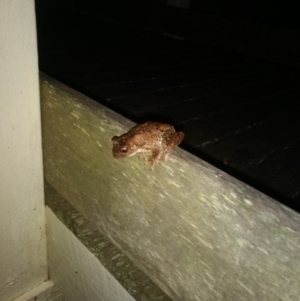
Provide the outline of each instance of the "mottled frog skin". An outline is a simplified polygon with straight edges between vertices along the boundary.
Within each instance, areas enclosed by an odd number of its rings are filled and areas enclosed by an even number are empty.
[[[150,164],[151,169],[153,169],[156,162],[162,163],[167,161],[168,154],[181,142],[184,137],[184,132],[176,132],[173,126],[167,124],[155,122],[147,122],[142,124],[141,124],[134,127],[126,133],[120,136],[115,136],[112,138],[113,146],[113,156],[116,158],[122,158],[135,155],[135,154],[139,153],[144,160],[146,164]]]

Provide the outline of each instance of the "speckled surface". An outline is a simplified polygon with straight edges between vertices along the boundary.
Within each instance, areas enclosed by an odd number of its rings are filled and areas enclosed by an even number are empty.
[[[114,159],[111,153],[111,137],[125,132],[133,125],[129,121],[82,95],[42,75],[41,85],[44,158],[45,176],[48,182],[95,226],[101,230],[109,239],[174,300],[199,300],[203,301],[228,300],[296,300],[300,294],[298,275],[300,267],[300,218],[298,214],[241,182],[218,170],[205,162],[178,148],[171,155],[165,166],[159,166],[152,172],[137,158],[133,157],[120,160]]]
[[[140,301],[154,300],[165,301],[171,301],[171,299],[163,292],[121,252],[106,238],[80,213],[47,183],[45,184],[45,196],[46,204],[55,214],[59,219],[82,243],[118,281],[135,300]],[[50,266],[50,274],[51,272],[51,264]]]

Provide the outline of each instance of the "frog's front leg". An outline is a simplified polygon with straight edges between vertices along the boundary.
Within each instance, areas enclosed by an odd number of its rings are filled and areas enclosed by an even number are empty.
[[[147,161],[148,161],[150,165],[150,169],[153,170],[154,168],[155,163],[159,158],[161,153],[160,149],[156,148],[155,149],[154,148],[149,156],[148,155]]]

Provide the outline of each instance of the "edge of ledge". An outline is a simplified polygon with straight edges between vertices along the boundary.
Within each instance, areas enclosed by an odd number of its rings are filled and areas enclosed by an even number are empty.
[[[78,239],[101,263],[115,278],[123,287],[135,300],[142,301],[153,300],[168,301],[172,300],[140,270],[98,230],[79,212],[54,189],[47,181],[45,184],[45,198],[46,204],[57,217]]]

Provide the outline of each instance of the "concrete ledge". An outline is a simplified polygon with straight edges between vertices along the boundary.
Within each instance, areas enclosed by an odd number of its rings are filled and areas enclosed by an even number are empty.
[[[186,152],[177,148],[165,166],[159,166],[152,172],[136,157],[120,160],[113,159],[111,152],[111,138],[128,130],[133,124],[124,118],[79,93],[44,75],[41,75],[41,87],[44,161],[45,175],[48,182],[126,255],[151,279],[174,300],[261,300],[297,300],[300,294],[299,276],[300,262],[300,216],[272,199]]]
[[[166,295],[143,273],[105,237],[81,214],[68,202],[59,195],[50,185],[46,183],[45,193],[45,197],[47,208],[47,228],[48,252],[50,276],[60,288],[67,300],[77,301],[86,300],[113,300],[129,300],[145,301],[150,300],[171,301],[171,299]],[[75,256],[76,260],[72,260]]]

